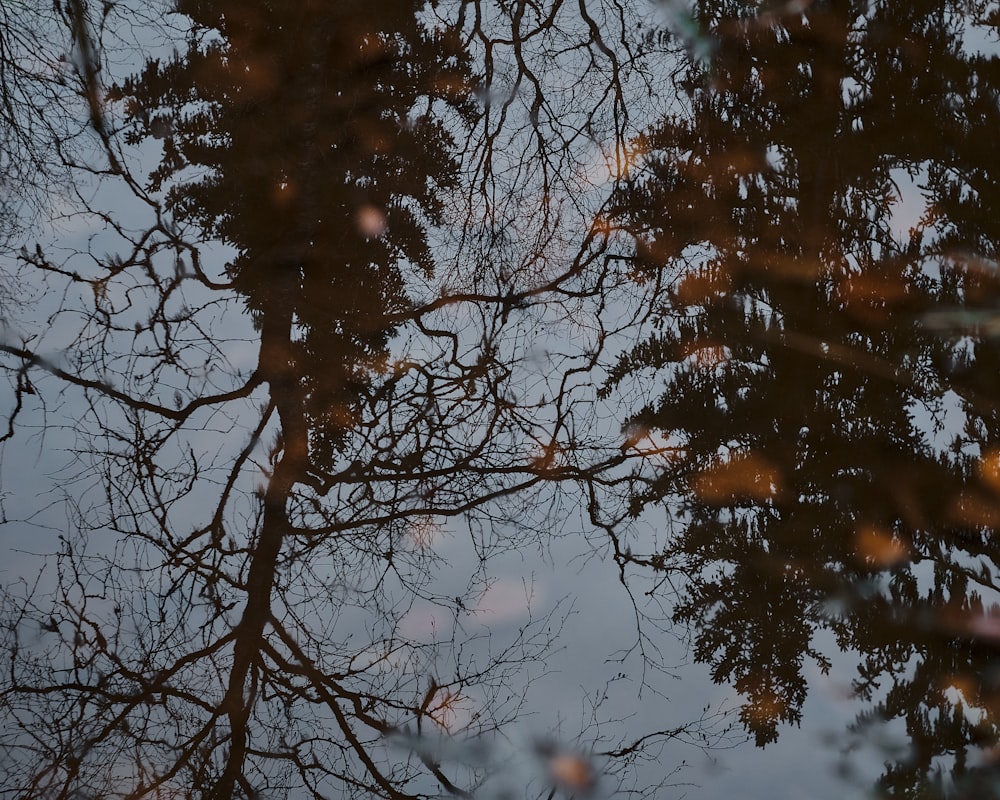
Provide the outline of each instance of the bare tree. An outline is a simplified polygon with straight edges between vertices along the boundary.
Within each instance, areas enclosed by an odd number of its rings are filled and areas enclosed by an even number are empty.
[[[95,231],[66,258],[55,246],[25,247],[18,256],[23,280],[45,288],[46,326],[9,328],[0,344],[11,389],[6,437],[14,437],[51,396],[72,419],[78,438],[65,492],[70,526],[47,573],[4,592],[3,764],[12,798],[472,795],[497,766],[468,752],[449,761],[434,740],[442,734],[485,740],[515,719],[559,629],[560,609],[534,610],[527,587],[525,622],[504,639],[476,623],[475,605],[489,586],[489,559],[499,551],[542,546],[577,507],[606,527],[627,514],[614,500],[633,479],[625,465],[634,456],[599,417],[590,386],[603,350],[629,311],[606,312],[609,291],[622,280],[600,214],[610,192],[587,171],[597,165],[612,183],[627,166],[629,80],[647,83],[623,7],[461,4],[453,10],[401,1],[379,6],[185,0],[176,8],[190,22],[178,50],[116,80],[104,42],[114,26],[80,2],[65,8],[94,156],[76,188]],[[627,765],[658,742],[708,727],[708,718],[615,743],[603,755]],[[548,91],[544,62],[552,48],[569,48],[583,78],[569,94]],[[468,532],[463,574],[449,583],[436,540],[460,523]],[[550,776],[581,791],[592,779],[584,767]],[[419,607],[434,608],[435,627],[415,633],[408,626]],[[157,148],[148,181],[135,167],[141,148]],[[117,188],[109,208],[93,200],[93,186]]]

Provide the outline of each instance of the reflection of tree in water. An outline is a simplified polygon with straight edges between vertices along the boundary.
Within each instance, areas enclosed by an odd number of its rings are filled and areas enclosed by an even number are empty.
[[[619,361],[613,383],[654,369],[666,379],[666,390],[631,420],[630,429],[660,430],[677,449],[671,468],[654,475],[635,499],[635,508],[660,500],[677,510],[679,532],[662,554],[647,561],[692,575],[674,617],[692,625],[696,656],[746,696],[743,721],[760,746],[776,740],[781,722],[798,722],[806,695],[805,662],[829,663],[812,645],[815,630],[827,628],[863,658],[857,686],[864,697],[879,697],[878,716],[905,719],[913,752],[887,768],[883,787],[891,794],[920,797],[944,755],[952,755],[956,777],[973,769],[969,748],[996,744],[1000,618],[983,609],[995,596],[998,489],[994,459],[999,444],[996,343],[973,325],[998,297],[995,149],[988,142],[1000,123],[995,59],[969,53],[961,39],[966,26],[982,23],[986,8],[966,3],[871,4],[834,0],[781,6],[760,14],[756,3],[699,2],[693,18],[715,42],[710,66],[693,66],[682,80],[691,110],[666,119],[639,141],[646,167],[617,197],[617,216],[637,240],[636,278],[664,280],[668,269],[680,275],[655,302],[656,332]],[[900,181],[920,184],[928,207],[921,220],[899,220]],[[966,414],[963,429],[940,421],[956,405]],[[947,687],[959,685],[969,713]],[[962,337],[949,333],[954,324],[967,326]]]
[[[458,757],[437,735],[489,736],[521,715],[526,687],[558,631],[559,620],[523,614],[504,643],[480,626],[472,609],[487,584],[485,562],[495,552],[543,541],[563,500],[560,485],[582,486],[629,457],[580,446],[579,377],[550,376],[558,396],[516,398],[510,342],[528,338],[520,313],[556,294],[555,304],[601,295],[581,279],[581,259],[520,286],[497,270],[498,283],[483,295],[477,261],[465,265],[462,298],[411,299],[434,266],[429,240],[459,175],[456,139],[471,120],[469,57],[424,4],[183,0],[177,6],[192,22],[188,48],[116,86],[102,109],[98,47],[84,86],[99,151],[154,224],[137,232],[108,212],[99,219],[125,243],[123,256],[86,252],[62,262],[37,246],[20,255],[28,275],[60,286],[65,300],[52,319],[78,330],[78,342],[56,363],[33,348],[42,336],[0,342],[13,392],[7,421],[13,437],[46,376],[81,402],[80,476],[102,496],[68,487],[73,515],[51,581],[5,590],[0,707],[11,723],[1,734],[0,768],[16,778],[18,798],[343,796],[376,797],[466,796],[506,765],[474,748]],[[445,596],[433,579],[447,569],[433,544],[449,518],[469,524],[474,575]],[[548,772],[539,793],[590,786],[594,766],[548,742],[535,747]],[[660,741],[701,728],[675,723],[631,742],[605,739],[608,757],[630,765]],[[138,149],[163,148],[148,188],[128,173],[124,142]],[[537,85],[525,131],[554,124]],[[436,609],[433,634],[407,630],[420,603]],[[560,353],[559,370],[584,375],[597,357]],[[594,19],[586,16],[582,49],[608,53]],[[497,119],[513,113],[514,93],[494,115],[486,153],[500,141]],[[479,185],[503,185],[485,155],[476,165]],[[471,36],[486,50],[483,15],[469,3]],[[225,268],[213,263],[220,241],[237,253]],[[505,9],[517,34],[526,5]],[[249,309],[254,327],[242,325],[233,305]],[[549,189],[556,171],[547,159],[541,172]],[[121,107],[126,115],[124,135],[112,123]],[[254,364],[239,370],[247,344]]]
[[[310,784],[309,774],[340,773],[342,768],[318,767],[329,757],[303,753],[308,741],[260,735],[256,693],[265,687],[289,709],[300,702],[324,707],[365,769],[355,780],[368,791],[392,795],[409,780],[396,766],[375,764],[363,741],[392,729],[400,712],[419,723],[424,714],[446,725],[462,686],[429,686],[423,701],[406,712],[376,690],[345,686],[357,654],[336,671],[321,667],[318,635],[272,594],[288,537],[302,530],[298,558],[323,550],[308,540],[334,534],[342,510],[325,506],[334,449],[347,436],[365,400],[372,401],[372,375],[387,372],[386,345],[396,317],[407,310],[404,269],[432,270],[423,220],[435,221],[440,204],[436,195],[454,176],[450,137],[428,111],[435,100],[463,91],[468,72],[460,54],[445,37],[426,30],[416,21],[412,3],[381,4],[376,15],[355,2],[325,9],[254,3],[194,2],[179,6],[199,27],[220,32],[219,43],[193,44],[185,55],[165,64],[151,63],[142,77],[121,90],[148,135],[164,135],[164,157],[153,186],[192,166],[210,170],[204,178],[175,185],[167,197],[180,222],[192,220],[240,251],[229,270],[233,289],[244,297],[262,337],[256,379],[267,382],[280,431],[246,579],[247,602],[233,634],[233,655],[221,708],[227,717],[228,735],[217,777],[201,781],[209,797],[258,792],[250,767],[269,750],[290,761]],[[297,484],[318,488],[313,497],[296,498]],[[182,107],[193,100],[207,107],[192,113]],[[397,648],[390,638],[376,663]],[[297,507],[303,503],[317,506],[312,514]],[[451,783],[433,766],[446,788]],[[391,544],[384,547],[391,568]],[[416,109],[422,99],[428,114]]]
[[[518,716],[526,668],[552,640],[544,620],[529,622],[507,647],[462,631],[481,583],[455,597],[434,593],[435,539],[445,518],[521,524],[509,548],[549,535],[567,484],[581,486],[591,522],[610,514],[630,452],[587,451],[599,435],[580,395],[622,310],[605,295],[616,278],[602,245],[606,216],[567,245],[560,225],[585,181],[586,146],[603,124],[628,130],[627,70],[645,69],[640,44],[606,31],[622,7],[581,3],[576,23],[565,23],[567,5],[460,3],[466,39],[507,82],[481,88],[486,120],[461,176],[456,141],[469,121],[470,60],[431,5],[232,2],[181,2],[195,26],[186,52],[148,67],[111,94],[128,112],[133,146],[164,148],[149,194],[126,173],[110,111],[100,109],[96,67],[80,77],[108,162],[157,222],[139,234],[108,218],[131,253],[62,263],[31,247],[20,258],[65,293],[57,321],[82,313],[82,342],[57,364],[30,342],[0,341],[12,390],[11,436],[43,376],[81,394],[100,430],[79,448],[98,470],[104,506],[81,498],[72,524],[121,534],[114,553],[67,536],[54,604],[43,590],[5,593],[3,709],[17,723],[1,735],[26,796],[249,796],[257,793],[402,797],[474,789],[497,764],[472,753],[457,770],[429,732],[489,733]],[[915,752],[889,769],[885,786],[916,795],[939,754],[969,770],[968,745],[994,742],[996,623],[976,593],[992,589],[997,499],[996,346],[976,325],[990,321],[997,288],[992,141],[997,115],[992,62],[963,53],[957,35],[970,4],[921,3],[892,8],[839,1],[776,5],[704,3],[683,24],[704,63],[683,78],[691,110],[665,121],[638,143],[649,169],[616,195],[617,214],[640,242],[634,276],[652,285],[680,265],[681,278],[656,300],[658,334],[623,359],[613,381],[650,368],[666,375],[668,391],[629,425],[630,439],[656,428],[678,449],[672,468],[652,475],[634,506],[666,498],[683,523],[670,548],[649,557],[621,550],[617,556],[694,576],[675,615],[696,629],[696,653],[749,698],[743,721],[763,744],[802,712],[805,661],[827,662],[812,640],[825,627],[865,659],[858,685],[883,715],[907,720]],[[542,400],[512,383],[511,344],[535,337],[529,314],[575,315],[590,302],[593,340],[550,363],[558,396]],[[456,282],[467,295],[413,299],[432,266],[432,230],[461,178],[478,187],[454,205],[489,224],[514,206],[515,224],[460,239],[476,256]],[[566,101],[554,100],[531,39],[588,62],[586,83],[559,77]],[[928,214],[911,234],[901,233],[891,206],[907,176],[927,186]],[[429,642],[405,631],[416,599],[433,604],[451,629]],[[546,743],[553,780],[588,785],[591,768]],[[686,732],[680,726],[610,748],[606,755],[632,761],[648,743]],[[215,251],[192,242],[223,240],[238,253],[225,271],[205,264]],[[222,360],[245,334],[254,354],[248,376]],[[963,432],[933,430],[933,420],[959,404],[969,420]],[[526,232],[553,249],[516,259],[513,240]],[[257,329],[228,329],[231,299],[251,311]],[[957,691],[986,715],[978,725],[954,703]],[[411,335],[419,350],[393,362],[389,350]],[[626,149],[595,142],[602,158],[626,163]],[[512,32],[490,41],[495,18]],[[593,89],[600,108],[578,108]],[[492,59],[509,47],[507,71]]]
[[[416,20],[414,4],[394,1],[373,12],[362,3],[341,3],[330,9],[307,3],[293,10],[264,3],[215,2],[182,2],[179,9],[205,30],[218,30],[222,39],[204,46],[194,43],[184,56],[166,64],[151,63],[141,77],[121,89],[143,134],[164,139],[164,158],[154,175],[154,187],[193,167],[209,170],[203,178],[172,185],[168,201],[181,221],[193,221],[242,252],[229,269],[234,289],[244,298],[262,333],[263,367],[272,383],[295,384],[306,420],[313,447],[321,459],[351,422],[375,372],[384,372],[387,339],[410,304],[404,291],[408,271],[430,272],[433,268],[425,224],[439,222],[442,192],[453,185],[457,167],[452,138],[434,112],[436,103],[448,103],[468,115],[469,67],[454,35],[428,30]],[[196,101],[206,108],[192,113],[184,104]]]
[[[437,100],[458,106],[469,70],[450,39],[417,24],[414,4],[341,4],[322,11],[314,4],[184,2],[179,7],[195,24],[189,50],[165,62],[150,61],[143,74],[117,90],[137,124],[133,139],[160,138],[164,153],[151,188],[165,188],[174,225],[194,226],[238,250],[224,286],[179,264],[175,276],[155,286],[163,295],[148,325],[164,332],[157,372],[176,367],[187,379],[176,393],[176,411],[121,397],[136,426],[135,456],[113,446],[106,465],[114,527],[160,551],[168,566],[159,597],[128,583],[127,551],[119,553],[126,571],[103,577],[68,547],[63,557],[65,602],[42,628],[51,635],[73,633],[49,654],[56,666],[68,665],[72,677],[37,690],[60,698],[34,734],[52,740],[38,753],[23,736],[13,742],[47,765],[30,764],[25,791],[38,796],[69,796],[76,792],[158,797],[163,791],[210,797],[252,796],[296,782],[318,791],[330,780],[357,794],[402,797],[421,771],[445,788],[455,788],[435,764],[391,756],[379,740],[399,725],[474,727],[460,711],[471,668],[462,664],[437,681],[434,648],[405,640],[396,626],[406,610],[365,584],[420,582],[419,559],[398,544],[401,532],[439,509],[416,501],[382,513],[378,478],[338,465],[334,453],[376,399],[374,386],[388,370],[386,347],[397,321],[408,309],[405,272],[432,269],[425,228],[439,213],[438,192],[453,180],[452,141],[433,113]],[[244,299],[260,332],[259,364],[247,382],[227,393],[200,388],[180,334],[191,311],[172,307],[181,282],[195,278],[210,290],[234,291]],[[171,472],[164,465],[171,435],[197,409],[248,396],[266,383],[269,392],[255,432],[219,484],[223,488],[203,527],[181,532],[174,527],[182,499],[196,488],[202,456],[194,455]],[[278,431],[259,508],[244,520],[245,534],[229,509],[261,435]],[[372,623],[368,648],[337,640],[336,621],[366,603],[386,603],[384,621]],[[543,640],[530,624],[524,637],[500,656],[484,652],[495,688],[504,684],[508,663],[534,656]],[[28,670],[11,684],[11,692],[29,698],[39,684]],[[413,438],[405,428],[390,431],[383,458]],[[399,418],[412,418],[412,396],[394,408]],[[167,424],[142,418],[141,411],[167,417]],[[140,549],[137,566],[156,563]],[[39,710],[14,703],[27,718]]]

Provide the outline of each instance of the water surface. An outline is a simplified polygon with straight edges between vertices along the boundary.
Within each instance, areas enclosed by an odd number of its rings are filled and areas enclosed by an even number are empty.
[[[997,763],[1000,650],[996,530],[1000,522],[1000,166],[997,162],[1000,11],[987,2],[587,3],[182,1],[167,8],[76,0],[50,8],[5,7],[0,37],[4,96],[2,241],[3,503],[2,798],[677,797],[991,797],[1000,794]]]

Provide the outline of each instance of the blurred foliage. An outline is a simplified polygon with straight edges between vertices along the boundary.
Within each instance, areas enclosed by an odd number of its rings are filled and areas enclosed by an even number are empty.
[[[614,217],[635,240],[634,278],[667,284],[651,305],[655,331],[621,357],[603,392],[653,374],[666,385],[654,402],[636,410],[624,428],[655,431],[674,447],[669,469],[658,469],[633,496],[633,512],[657,502],[670,508],[678,531],[653,564],[691,576],[672,617],[690,626],[696,657],[744,695],[743,724],[761,746],[776,741],[782,724],[801,721],[808,660],[825,672],[831,663],[812,641],[825,628],[861,660],[857,691],[877,703],[880,719],[904,719],[913,750],[887,769],[882,788],[888,796],[931,797],[941,757],[952,759],[951,779],[961,781],[978,751],[998,741],[1000,638],[981,621],[995,619],[1000,557],[997,541],[998,486],[982,464],[1000,443],[1000,350],[996,339],[969,325],[958,331],[933,314],[994,314],[1000,299],[997,152],[992,138],[1000,127],[1000,59],[970,47],[971,30],[997,31],[988,4],[931,0],[904,4],[839,0],[764,4],[703,1],[694,3],[693,19],[717,44],[711,60],[694,59],[679,81],[689,96],[684,108],[654,126],[637,142],[644,162],[614,196]],[[960,681],[975,721],[944,691],[949,681]]]

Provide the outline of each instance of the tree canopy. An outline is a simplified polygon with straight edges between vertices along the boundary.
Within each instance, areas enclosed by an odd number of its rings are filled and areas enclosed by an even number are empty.
[[[612,215],[636,240],[636,279],[665,284],[650,305],[656,331],[621,357],[604,392],[651,374],[662,376],[663,390],[635,413],[628,426],[656,433],[672,446],[670,462],[633,495],[633,510],[664,502],[673,512],[677,531],[651,565],[691,576],[672,612],[674,620],[691,625],[695,656],[744,695],[743,724],[761,746],[777,740],[781,723],[799,723],[807,693],[806,662],[829,670],[830,657],[815,646],[816,631],[831,630],[844,650],[858,654],[857,692],[879,701],[874,717],[903,718],[914,750],[887,770],[882,787],[892,796],[925,796],[945,755],[953,756],[956,780],[969,768],[966,754],[997,735],[990,671],[996,639],[986,628],[996,616],[995,461],[997,449],[996,339],[981,323],[994,315],[998,286],[994,219],[985,212],[998,186],[982,167],[995,159],[983,136],[998,124],[997,58],[971,49],[972,30],[996,28],[985,5],[943,2],[898,5],[833,0],[754,14],[750,3],[699,3],[693,18],[715,45],[710,62],[693,61],[681,81],[690,102],[642,135],[643,167],[616,192]],[[960,703],[947,691],[950,679],[963,687]]]

